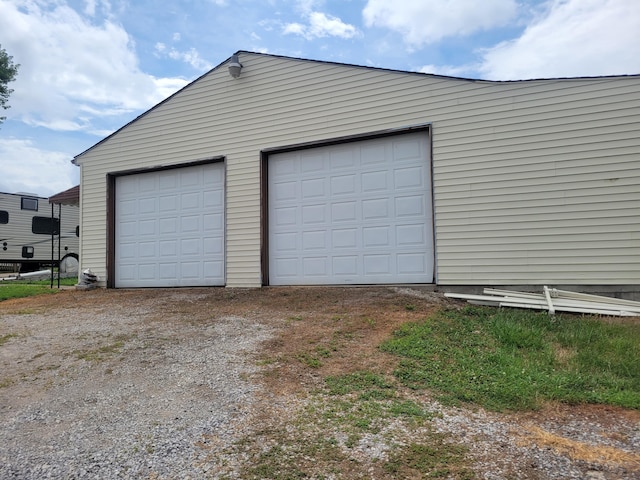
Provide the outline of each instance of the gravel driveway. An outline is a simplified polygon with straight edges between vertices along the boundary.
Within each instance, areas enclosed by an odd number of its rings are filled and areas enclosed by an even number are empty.
[[[269,330],[259,323],[245,318],[224,316],[203,324],[200,318],[183,315],[184,306],[201,301],[203,295],[196,290],[146,292],[96,292],[55,296],[62,303],[58,308],[48,304],[50,298],[30,299],[11,303],[14,311],[1,317],[2,333],[7,336],[0,350],[0,380],[5,388],[0,388],[0,479],[85,478],[202,478],[206,472],[205,452],[195,446],[214,431],[222,448],[243,432],[238,429],[239,421],[251,406],[256,385],[246,379],[255,369],[251,356],[258,344],[269,336]]]
[[[300,423],[308,404],[332,402],[317,394],[326,376],[361,370],[392,371],[393,361],[376,347],[403,322],[422,318],[444,298],[418,289],[382,288],[339,288],[234,290],[228,289],[76,290],[0,303],[0,479],[166,479],[241,478],[246,466],[284,441],[291,454],[306,435],[317,434],[318,425]],[[478,479],[581,479],[604,480],[640,478],[640,413],[608,407],[555,405],[543,411],[516,415],[491,414],[480,410],[446,408],[433,401],[427,393],[404,392],[435,414],[427,430],[441,432],[452,442],[466,445]],[[386,474],[382,466],[392,444],[401,445],[427,433],[391,421],[379,434],[350,443],[347,432],[321,432],[338,443],[330,446],[346,459],[339,465],[330,457],[299,456],[300,465],[310,478],[397,478]],[[326,353],[319,365],[309,366],[310,354]],[[277,478],[266,474],[256,478]]]

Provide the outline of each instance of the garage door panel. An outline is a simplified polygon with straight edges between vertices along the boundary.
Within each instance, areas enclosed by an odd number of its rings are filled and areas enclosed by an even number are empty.
[[[294,153],[291,153],[291,157],[287,159],[287,173],[292,174],[299,173],[304,173],[306,174],[316,172],[321,172],[325,170],[326,157],[315,150],[309,150],[299,154],[304,161],[300,163],[297,161],[298,154]]]
[[[201,286],[210,285],[224,285],[224,164],[215,163],[120,177],[116,178],[116,210],[115,287]]]
[[[363,200],[362,203],[362,210],[363,214],[362,216],[363,220],[374,220],[389,219],[392,210],[391,205],[391,198],[373,198],[375,199]]]
[[[390,147],[387,143],[378,142],[378,143],[363,144],[360,150],[361,154],[361,165],[366,166],[370,166],[378,164],[386,164],[389,155],[388,151]]]
[[[138,263],[138,276],[139,280],[143,281],[148,280],[154,280],[157,276],[157,269],[155,263]]]
[[[409,134],[399,138],[374,140],[275,155],[269,158],[269,283],[275,284],[429,283],[433,281],[433,249],[430,163],[427,137],[423,134]]]
[[[427,266],[427,261],[426,254],[422,253],[409,253],[407,254],[398,254],[396,258],[396,271],[400,274],[419,274],[423,272]]]
[[[302,198],[305,199],[321,198],[325,196],[327,191],[325,178],[313,178],[301,181]],[[297,182],[290,182],[295,185]],[[296,197],[290,196],[289,199]],[[295,189],[291,191],[295,193]]]
[[[359,261],[359,255],[350,255],[348,256],[333,256],[332,261],[334,275],[339,276],[349,276],[354,277],[359,275],[358,269]]]
[[[404,137],[396,137],[393,141],[393,158],[396,163],[400,163],[404,161],[414,161],[412,160],[420,161],[422,157],[423,152],[419,143],[415,141],[415,138],[409,138],[412,137],[408,135]]]
[[[204,207],[217,207],[223,210],[224,206],[224,192],[221,190],[212,190],[203,192],[203,197]],[[218,185],[222,185],[222,182],[219,182]]]
[[[177,240],[164,240],[159,242],[159,252],[161,257],[165,260],[172,257],[177,257]]]
[[[358,230],[354,228],[343,228],[341,229],[332,229],[332,249],[338,251],[341,249],[353,249],[357,248],[359,244],[358,239]]]
[[[331,204],[331,223],[348,222],[353,222],[357,220],[357,205],[355,201],[349,201],[345,202],[335,202]]]
[[[347,174],[349,175],[334,176],[330,178],[331,193],[333,196],[346,195],[354,195],[357,193],[356,184],[356,174]]]
[[[319,204],[317,205],[307,205],[302,207],[301,210],[302,217],[301,220],[302,224],[307,225],[312,225],[323,224],[328,220],[329,216],[327,212],[328,209],[326,204]],[[292,217],[292,223],[289,223],[289,225],[298,225],[295,221],[296,217],[294,214]],[[299,208],[293,207],[294,210],[298,211]]]
[[[161,210],[164,215],[170,214],[176,212],[178,207],[178,200],[176,195],[163,195],[158,198],[160,212]]]
[[[224,276],[224,261],[212,261],[210,262],[204,262],[203,267],[204,265],[205,278],[211,282],[215,282],[219,278]]]
[[[426,238],[426,228],[424,224],[420,224],[408,225],[396,225],[396,233],[397,245],[402,246],[421,246],[425,244]]]
[[[379,171],[375,171],[362,174],[361,178],[362,186],[362,193],[387,191],[389,189],[388,176],[388,170],[381,170]]]
[[[363,237],[363,241],[362,243],[364,247],[386,247],[390,248],[392,245],[389,234],[390,226],[377,226],[373,227],[366,227],[362,229]]]
[[[174,281],[177,277],[177,263],[159,263],[159,277],[166,281]]]
[[[339,146],[332,149],[329,154],[331,168],[334,171],[342,169],[353,169],[356,165],[356,154],[360,152],[358,152],[346,144],[345,146]]]
[[[396,217],[416,217],[423,218],[425,211],[424,207],[425,199],[425,195],[412,195],[414,196],[395,197],[395,213]]]

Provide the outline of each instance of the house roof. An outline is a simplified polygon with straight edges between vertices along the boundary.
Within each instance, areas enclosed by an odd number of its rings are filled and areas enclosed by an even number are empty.
[[[330,61],[308,59],[240,50],[232,55],[239,55],[243,54],[250,55],[277,58],[287,60],[309,62],[330,65],[336,65],[353,68],[392,72],[402,74],[420,76],[432,78],[441,78],[476,83],[504,84],[521,83],[539,81],[554,81],[584,79],[609,78],[636,77],[640,78],[640,74],[634,75],[621,75],[572,77],[550,78],[544,78],[520,80],[488,80],[467,78],[425,73],[421,72],[367,66]],[[77,165],[77,160],[85,154],[117,134],[127,127],[165,103],[200,80],[228,63],[232,59],[229,57],[182,88],[138,116],[112,133],[84,151],[75,156],[71,162]]]
[[[80,186],[78,185],[50,197],[49,198],[49,203],[53,204],[70,205],[79,205]]]

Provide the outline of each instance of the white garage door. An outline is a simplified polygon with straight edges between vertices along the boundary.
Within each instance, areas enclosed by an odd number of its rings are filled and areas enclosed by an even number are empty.
[[[115,287],[157,287],[225,285],[224,252],[224,164],[220,162],[187,167],[118,177],[116,181],[115,246]]]
[[[268,162],[269,242],[269,284],[276,285],[415,283],[431,283],[433,279],[433,248],[430,157],[427,136],[424,132],[271,155]]]

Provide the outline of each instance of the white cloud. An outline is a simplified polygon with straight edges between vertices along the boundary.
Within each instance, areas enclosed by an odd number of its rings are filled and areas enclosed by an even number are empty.
[[[303,25],[299,23],[289,23],[284,26],[283,33],[288,34],[293,34],[304,35],[306,31],[306,27]]]
[[[555,0],[547,3],[545,12],[531,24],[519,38],[505,42],[483,52],[483,61],[480,70],[484,78],[505,80],[512,79],[576,76],[589,76],[640,73],[640,3],[636,0]]]
[[[140,71],[132,40],[121,25],[108,21],[97,26],[61,1],[53,3],[37,0],[0,0],[0,29],[3,33],[2,45],[21,66],[16,80],[12,85],[14,92],[11,98],[11,117],[32,125],[37,125],[56,130],[69,130],[94,131],[92,115],[85,115],[89,111],[99,111],[101,118],[113,111],[128,112],[146,109],[165,98],[169,85],[179,88],[188,82],[183,79],[159,79]],[[96,2],[90,1],[85,4],[88,11],[95,11]],[[108,2],[99,2],[102,8],[108,8]]]
[[[162,43],[157,43],[155,46],[156,53],[170,58],[174,60],[181,61],[188,64],[195,69],[201,71],[206,71],[211,69],[213,65],[204,59],[200,57],[199,53],[193,48],[192,48],[187,51],[180,51],[172,47],[169,50],[166,45]]]
[[[320,12],[311,11],[307,15],[309,24],[305,25],[298,23],[289,23],[284,26],[283,33],[288,34],[295,34],[300,35],[310,40],[314,38],[319,38],[333,36],[348,39],[359,35],[358,29],[352,25],[345,23],[339,18]]]
[[[85,14],[89,15],[90,16],[94,16],[96,11],[96,0],[85,0],[85,8],[84,10]]]
[[[296,9],[304,15],[308,15],[309,14],[323,4],[322,0],[296,0],[295,5]]]
[[[34,193],[43,196],[50,196],[65,190],[79,183],[79,168],[71,164],[72,154],[63,152],[42,150],[34,146],[33,141],[21,139],[0,139],[0,156],[3,160],[3,174],[0,178],[0,191],[9,193],[26,192]],[[30,162],[25,162],[26,158]]]
[[[439,41],[446,37],[452,36],[467,35],[481,30],[485,30],[504,25],[516,15],[517,7],[515,0],[469,0],[437,1],[427,2],[423,0],[369,0],[363,11],[364,23],[369,27],[375,26],[387,28],[399,32],[407,44],[413,47],[418,47]]]

